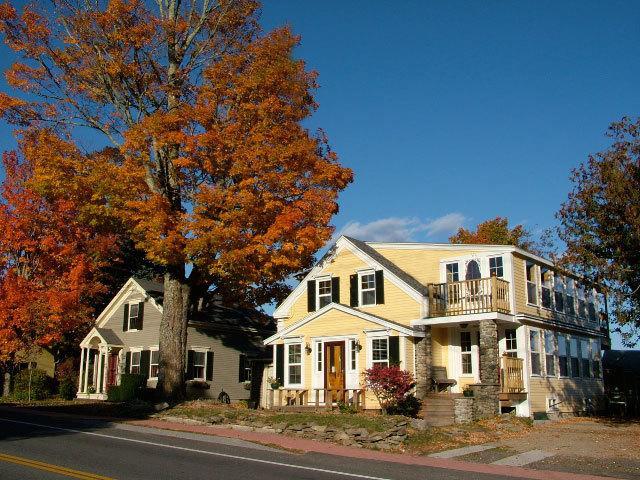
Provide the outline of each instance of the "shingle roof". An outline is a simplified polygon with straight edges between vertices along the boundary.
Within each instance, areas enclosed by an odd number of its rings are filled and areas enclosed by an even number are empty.
[[[134,277],[134,280],[160,305],[163,303],[164,287],[163,283],[152,280],[142,278]]]
[[[396,276],[413,289],[423,295],[427,295],[428,291],[426,286],[385,257],[365,242],[351,237],[345,236],[345,238],[366,254]]]
[[[100,328],[96,328],[97,331],[107,343],[109,345],[124,345],[123,341],[122,341],[114,331],[110,329]]]

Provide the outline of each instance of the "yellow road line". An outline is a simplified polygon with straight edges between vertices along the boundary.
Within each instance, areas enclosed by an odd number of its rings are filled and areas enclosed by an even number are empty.
[[[109,477],[71,469],[64,467],[50,464],[30,459],[0,453],[0,461],[16,464],[65,476],[85,480],[114,480]]]

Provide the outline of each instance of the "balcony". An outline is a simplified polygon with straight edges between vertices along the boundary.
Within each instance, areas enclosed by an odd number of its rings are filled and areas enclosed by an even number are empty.
[[[429,318],[438,317],[495,312],[504,313],[510,313],[509,288],[509,282],[496,277],[478,279],[428,285],[429,311]]]

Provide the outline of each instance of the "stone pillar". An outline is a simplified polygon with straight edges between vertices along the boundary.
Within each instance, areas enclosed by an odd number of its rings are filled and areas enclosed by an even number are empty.
[[[481,320],[479,323],[479,329],[480,339],[479,350],[480,384],[471,385],[474,393],[474,417],[477,419],[490,417],[499,414],[499,373],[498,340],[497,323],[493,320]]]
[[[424,337],[414,337],[416,340],[415,349],[415,359],[416,363],[415,367],[416,379],[416,394],[417,398],[421,399],[425,397],[430,389],[431,383],[432,347],[431,326],[415,327],[426,334]]]

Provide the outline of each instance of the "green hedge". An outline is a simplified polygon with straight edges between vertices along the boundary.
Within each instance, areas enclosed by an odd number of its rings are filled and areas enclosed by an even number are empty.
[[[53,393],[53,379],[42,370],[36,369],[31,370],[25,369],[17,373],[14,379],[13,396],[18,400],[29,400],[29,385],[31,376],[30,396],[32,400],[42,400],[48,398]]]
[[[138,399],[142,399],[145,395],[147,378],[143,375],[135,374],[122,374],[120,380],[120,385],[109,387],[107,392],[108,400],[114,402],[124,402]]]

